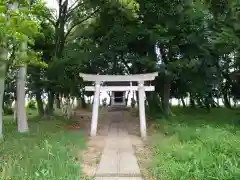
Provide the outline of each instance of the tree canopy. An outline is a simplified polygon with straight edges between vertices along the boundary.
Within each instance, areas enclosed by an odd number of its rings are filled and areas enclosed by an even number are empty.
[[[7,64],[7,68],[0,71],[4,77],[6,86],[1,89],[5,89],[3,107],[16,99],[16,71],[19,64],[27,64],[26,84],[27,94],[31,97],[35,97],[40,115],[52,114],[54,110],[54,102],[59,109],[61,97],[81,99],[85,105],[84,96],[89,96],[93,94],[84,92],[83,87],[86,85],[79,76],[79,72],[98,74],[128,74],[145,73],[157,71],[159,75],[155,81],[156,91],[145,95],[149,110],[156,109],[161,109],[164,115],[171,115],[170,98],[178,98],[183,106],[187,106],[186,97],[190,97],[190,106],[194,108],[205,108],[209,111],[213,108],[219,107],[218,99],[222,98],[225,106],[231,109],[240,97],[239,87],[240,49],[240,31],[239,10],[240,4],[238,0],[226,1],[204,0],[200,1],[186,0],[164,0],[160,1],[154,0],[143,1],[135,0],[112,1],[104,0],[93,1],[89,0],[74,1],[64,0],[58,0],[56,10],[51,9],[42,1],[21,1],[16,9],[9,8],[7,1],[0,1],[0,20],[1,64]],[[47,105],[44,107],[43,96],[47,96]]]

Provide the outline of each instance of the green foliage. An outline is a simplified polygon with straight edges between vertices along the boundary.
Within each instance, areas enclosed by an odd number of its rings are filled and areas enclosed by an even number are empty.
[[[215,179],[229,179],[236,180],[240,178],[240,168],[239,163],[240,150],[239,152],[240,142],[239,138],[240,136],[239,125],[233,123],[235,120],[240,118],[239,114],[223,109],[218,109],[209,114],[203,113],[203,111],[199,112],[199,113],[187,110],[175,110],[176,116],[167,122],[163,121],[159,122],[158,126],[165,135],[158,139],[154,150],[155,154],[154,166],[152,168],[152,172],[155,178],[165,180],[193,179],[200,180],[204,179],[208,180]]]
[[[84,147],[84,143],[83,134],[80,132],[70,132],[66,130],[66,122],[60,117],[55,117],[52,121],[35,119],[30,120],[30,133],[22,135],[15,132],[16,125],[13,120],[5,121],[5,141],[1,142],[0,159],[0,179],[3,180],[10,178],[10,179],[35,180],[40,180],[67,179],[72,180],[79,179],[81,172],[79,162],[77,161],[78,157],[78,150]]]
[[[13,107],[7,106],[3,106],[3,114],[6,115],[13,115],[14,113],[14,112],[12,108]]]
[[[231,77],[231,71],[240,71],[240,36],[239,11],[240,3],[236,0],[228,1],[158,0],[137,1],[133,0],[76,1],[73,6],[69,6],[72,1],[66,0],[59,4],[59,12],[55,18],[53,10],[46,7],[44,1],[32,1],[31,7],[28,1],[19,1],[19,6],[17,10],[7,10],[8,1],[0,0],[0,64],[7,64],[6,92],[4,96],[4,104],[7,108],[15,96],[16,83],[15,78],[15,68],[20,65],[28,64],[27,87],[27,93],[38,100],[38,110],[41,106],[43,93],[48,95],[48,105],[46,109],[51,109],[56,98],[64,96],[71,97],[93,96],[93,92],[84,92],[83,87],[91,83],[84,83],[79,76],[79,72],[98,74],[132,74],[159,71],[159,76],[153,83],[156,88],[155,94],[147,97],[148,106],[145,111],[153,117],[163,117],[162,113],[168,115],[169,98],[183,99],[190,96],[192,107],[213,108],[209,115],[205,109],[201,109],[201,115],[195,111],[189,111],[183,114],[176,112],[174,118],[158,123],[166,135],[161,143],[156,146],[156,165],[152,170],[157,179],[224,179],[239,179],[239,129],[235,127],[239,122],[239,116],[229,111],[215,109],[216,105],[215,98],[223,97],[225,106],[231,108],[230,100],[239,98],[239,81]],[[60,128],[65,124],[59,121],[43,122],[38,121],[30,127],[30,135],[20,136],[11,133],[11,126],[7,126],[6,141],[0,151],[4,155],[0,162],[2,177],[10,176],[19,179],[79,179],[79,171],[68,151],[80,142],[76,134],[67,133]],[[29,110],[36,108],[36,102],[31,102],[27,105]],[[1,70],[0,75],[5,77],[6,72]],[[161,53],[156,56],[156,49]],[[12,148],[11,144],[18,148]]]
[[[23,1],[18,3],[17,1],[12,4],[15,8],[9,9],[9,3],[6,1],[0,1],[0,9],[2,13],[0,13],[0,41],[1,47],[5,51],[10,52],[14,51],[12,57],[9,62],[7,57],[1,58],[1,62],[8,63],[12,66],[18,66],[27,63],[34,63],[38,62],[37,54],[29,49],[28,48],[28,44],[34,44],[34,38],[39,32],[39,27],[40,29],[39,23],[32,14],[32,10],[28,3]],[[30,56],[27,55],[30,54]]]
[[[28,102],[27,107],[27,108],[33,110],[37,109],[37,104],[35,100],[32,99]]]

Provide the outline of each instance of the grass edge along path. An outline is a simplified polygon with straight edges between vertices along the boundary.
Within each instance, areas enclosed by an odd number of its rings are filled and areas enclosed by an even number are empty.
[[[240,180],[240,130],[239,125],[236,120],[240,120],[239,110],[234,111],[223,109],[217,109],[210,113],[186,112],[183,110],[175,112],[176,116],[175,116],[168,120],[160,120],[156,123],[157,129],[157,133],[155,136],[153,151],[154,155],[154,160],[150,171],[155,179],[168,180],[217,180]]]
[[[12,121],[5,121],[4,126],[4,141],[0,143],[0,180],[51,180],[76,180],[80,179],[82,172],[81,173],[79,151],[86,147],[84,137],[82,131],[70,131],[67,129],[68,121],[59,116],[48,120],[44,119],[40,120],[36,117],[29,120],[29,132],[24,134],[16,133],[16,123]]]

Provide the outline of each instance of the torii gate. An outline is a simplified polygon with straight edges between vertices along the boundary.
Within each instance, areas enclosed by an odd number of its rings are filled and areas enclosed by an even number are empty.
[[[100,96],[100,91],[136,91],[138,90],[139,100],[139,110],[140,124],[140,128],[141,136],[145,139],[147,135],[146,128],[145,105],[144,94],[145,96],[145,91],[154,91],[156,87],[149,85],[151,86],[145,86],[144,83],[146,81],[153,81],[158,74],[159,73],[155,72],[153,73],[142,74],[126,75],[99,75],[89,74],[79,73],[80,77],[82,77],[84,81],[91,81],[95,82],[95,86],[87,86],[85,87],[85,91],[95,91],[94,98],[93,108],[92,113],[91,130],[90,135],[92,136],[96,136],[97,132],[98,119],[98,115]],[[138,86],[101,86],[101,82],[138,82]]]

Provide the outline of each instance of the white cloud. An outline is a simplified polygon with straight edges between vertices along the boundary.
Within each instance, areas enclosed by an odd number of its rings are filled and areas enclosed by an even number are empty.
[[[56,9],[58,5],[57,4],[57,0],[45,0],[47,4],[48,7],[51,8],[52,8]]]

